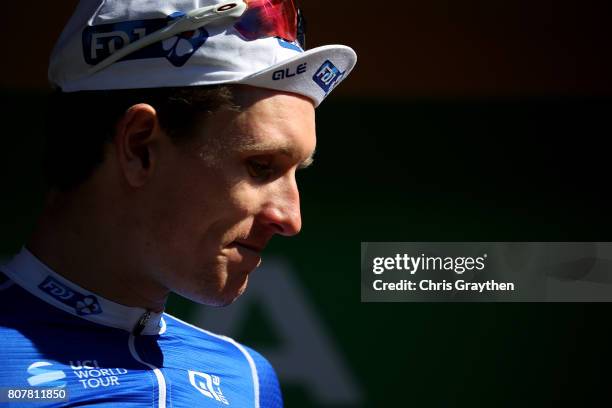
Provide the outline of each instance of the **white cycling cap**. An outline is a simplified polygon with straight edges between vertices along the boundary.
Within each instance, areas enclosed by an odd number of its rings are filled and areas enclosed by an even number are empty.
[[[305,51],[295,42],[290,42],[274,37],[246,41],[234,26],[236,19],[226,16],[198,28],[180,33],[129,52],[127,47],[144,38],[154,38],[155,34],[202,8],[217,8],[229,2],[213,0],[81,0],[55,46],[52,54],[48,73],[51,84],[65,92],[146,88],[196,86],[222,84],[243,84],[299,94],[310,98],[316,106],[348,75],[355,65],[357,57],[351,48],[341,45],[328,45]],[[242,0],[237,0],[236,4],[246,7]]]

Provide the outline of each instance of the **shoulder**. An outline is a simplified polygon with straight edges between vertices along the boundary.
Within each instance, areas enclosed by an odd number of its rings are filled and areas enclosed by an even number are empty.
[[[282,396],[278,379],[275,370],[265,357],[256,351],[246,346],[243,346],[247,352],[251,355],[257,371],[260,394],[259,392],[260,407],[265,408],[282,408],[283,406]]]
[[[240,343],[229,337],[221,335],[199,328],[164,312],[163,316],[166,327],[165,331],[168,335],[181,337],[182,344],[191,349],[197,354],[201,349],[209,353],[208,357],[218,361],[219,365],[225,365],[229,362],[244,366],[243,375],[248,375],[253,385],[256,398],[260,401],[260,408],[282,408],[282,398],[278,379],[274,369],[267,359],[251,348]]]
[[[193,325],[167,313],[163,313],[163,322],[161,334],[167,337],[178,337],[187,346],[191,345],[209,348],[219,351],[224,351],[239,355],[249,363],[252,359],[245,347],[231,338],[208,331]]]

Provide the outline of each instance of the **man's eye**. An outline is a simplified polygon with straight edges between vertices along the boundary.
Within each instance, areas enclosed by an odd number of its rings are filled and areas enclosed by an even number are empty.
[[[265,161],[255,160],[249,160],[247,163],[247,168],[249,173],[251,177],[255,178],[261,181],[264,181],[270,178],[273,174],[274,170],[269,161]]]

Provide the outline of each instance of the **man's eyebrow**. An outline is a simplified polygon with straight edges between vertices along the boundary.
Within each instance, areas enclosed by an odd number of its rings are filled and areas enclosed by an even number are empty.
[[[264,152],[277,152],[291,158],[295,158],[295,151],[291,149],[284,145],[276,144],[252,143],[245,143],[241,146],[240,150],[245,151]],[[314,152],[307,158],[298,164],[298,169],[304,169],[312,165],[314,161]]]

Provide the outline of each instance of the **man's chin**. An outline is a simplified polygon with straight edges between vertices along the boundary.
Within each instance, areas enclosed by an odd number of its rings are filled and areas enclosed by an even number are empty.
[[[211,294],[210,287],[206,288],[200,293],[180,293],[178,294],[200,304],[215,307],[221,307],[230,305],[240,297],[246,290],[248,283],[248,276],[245,276],[243,282],[232,284],[229,281],[225,286],[218,288]]]

